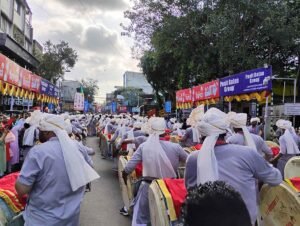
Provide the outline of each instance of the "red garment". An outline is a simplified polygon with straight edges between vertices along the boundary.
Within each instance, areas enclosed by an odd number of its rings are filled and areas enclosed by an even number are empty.
[[[197,150],[200,150],[202,146],[202,144],[198,144],[193,147]]]
[[[10,161],[11,157],[12,157],[10,153],[10,143],[6,143],[5,145],[6,153],[6,160],[7,162]]]
[[[279,154],[280,150],[280,148],[278,147],[271,147],[271,149],[273,153],[273,157],[277,156]]]
[[[300,191],[300,177],[296,177],[289,180],[291,181],[291,182],[295,188],[299,191]]]
[[[170,129],[166,129],[165,132],[165,133],[170,134],[172,131]]]
[[[135,169],[136,177],[138,178],[142,177],[143,166],[142,163],[141,163],[137,164],[137,165]]]
[[[163,141],[170,141],[170,137],[171,136],[167,135],[163,137],[160,137],[160,140]]]
[[[164,181],[172,197],[174,206],[176,213],[178,219],[181,213],[181,208],[186,198],[187,192],[184,181],[184,179],[164,179]]]
[[[127,149],[127,144],[126,143],[122,143],[121,148],[122,151],[126,151]]]
[[[15,173],[13,173],[6,176],[0,179],[0,195],[3,199],[3,195],[7,198],[3,200],[16,212],[23,210],[26,204],[26,198],[25,196],[21,199],[20,200],[15,189],[15,184],[19,175],[19,172]]]

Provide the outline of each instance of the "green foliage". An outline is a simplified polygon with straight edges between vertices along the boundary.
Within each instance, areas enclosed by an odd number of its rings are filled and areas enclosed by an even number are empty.
[[[86,101],[87,99],[90,103],[94,102],[95,98],[96,95],[99,89],[98,82],[99,81],[91,78],[86,78],[88,79],[82,79],[81,81],[85,98]]]
[[[251,1],[221,0],[214,1],[208,0],[162,0],[158,1],[148,0],[135,0],[133,8],[125,13],[125,17],[130,20],[130,24],[122,28],[135,38],[135,52],[140,53],[140,65],[149,82],[155,90],[157,95],[161,93],[171,99],[175,100],[175,90],[188,87],[221,77],[262,66],[266,63],[273,66],[273,73],[282,77],[299,75],[300,41],[300,2],[293,0],[255,0]]]
[[[54,44],[50,41],[47,41],[44,45],[44,52],[40,60],[40,64],[38,68],[38,74],[44,78],[50,81],[55,83],[59,78],[63,78],[65,73],[75,66],[76,62],[77,62],[78,58],[77,52],[73,49],[71,48],[67,42],[61,41],[62,42],[58,44]]]

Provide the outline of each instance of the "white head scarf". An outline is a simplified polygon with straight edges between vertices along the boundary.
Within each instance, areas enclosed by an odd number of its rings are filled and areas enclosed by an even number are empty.
[[[170,160],[167,156],[160,143],[159,135],[164,133],[166,126],[164,118],[154,117],[149,120],[150,133],[149,137],[143,146],[143,152],[142,156],[143,160],[143,176],[148,176],[158,178],[175,178],[176,174]]]
[[[69,180],[71,185],[72,191],[76,191],[77,189],[98,178],[99,176],[94,169],[90,167],[90,166],[84,159],[82,155],[73,141],[69,137],[67,133],[64,128],[66,124],[63,118],[59,116],[53,115],[47,115],[40,121],[39,126],[40,131],[50,131],[54,132],[60,143]]]
[[[202,184],[208,181],[215,181],[219,179],[218,172],[218,166],[214,151],[215,144],[220,134],[225,134],[226,130],[229,126],[229,122],[227,120],[227,115],[223,112],[215,108],[210,108],[204,115],[201,121],[197,124],[197,128],[200,134],[206,137],[204,141],[198,156],[197,163],[197,185]]]
[[[197,126],[197,124],[202,118],[204,114],[204,105],[201,105],[194,109],[193,109],[187,121],[188,124],[191,125],[192,129],[193,137],[193,142],[196,143],[200,143],[200,135],[198,131],[195,127]]]
[[[43,113],[37,110],[33,112],[30,117],[25,120],[26,123],[30,124],[30,126],[29,128],[25,130],[23,140],[23,145],[26,146],[30,146],[30,147],[34,146],[35,142],[35,138],[37,127],[39,123],[39,122],[42,118],[43,117]]]
[[[174,128],[172,129],[177,131],[177,135],[179,136],[183,136],[183,134],[181,130],[182,126],[182,123],[175,123],[173,127]]]
[[[285,131],[283,135],[282,135],[285,140],[287,150],[287,154],[300,154],[299,148],[298,147],[295,141],[291,132],[292,128],[293,130],[292,123],[289,121],[280,119],[276,122],[276,126],[282,129],[285,129]]]
[[[228,120],[233,128],[240,128],[242,129],[245,140],[246,147],[247,146],[248,146],[257,151],[257,149],[252,137],[249,131],[246,126],[247,122],[247,114],[243,113],[228,112],[230,113],[226,114],[228,115]]]
[[[253,118],[251,118],[250,121],[250,123],[255,122],[260,123],[260,119],[257,117]]]

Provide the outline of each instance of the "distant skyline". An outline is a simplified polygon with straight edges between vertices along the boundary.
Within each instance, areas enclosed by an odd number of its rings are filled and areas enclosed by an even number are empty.
[[[130,7],[130,0],[53,0],[49,1],[39,0],[27,0],[33,14],[32,24],[34,29],[34,37],[38,42],[42,44],[49,40],[56,44],[62,40],[67,41],[78,53],[79,59],[75,67],[69,72],[65,74],[65,79],[80,80],[83,78],[92,78],[98,80],[100,98],[96,98],[96,102],[102,102],[106,93],[113,91],[115,86],[122,86],[122,78],[125,71],[133,71],[140,72],[140,68],[137,67],[138,61],[131,58],[131,48],[133,41],[127,37],[121,36],[122,29],[119,24],[128,22],[123,16],[123,12]]]

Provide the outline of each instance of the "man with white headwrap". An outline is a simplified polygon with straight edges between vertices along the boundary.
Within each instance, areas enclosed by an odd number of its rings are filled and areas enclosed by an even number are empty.
[[[200,151],[191,153],[187,160],[186,169],[185,181],[187,189],[206,182],[220,180],[226,182],[237,190],[241,195],[248,209],[253,225],[255,223],[257,215],[256,190],[256,179],[274,186],[280,184],[282,180],[280,172],[265,161],[254,149],[244,146],[231,144],[227,144],[224,138],[229,125],[226,114],[215,108],[210,108],[205,114],[202,119],[198,124],[197,128],[201,134],[205,138]]]
[[[280,136],[279,140],[280,148],[280,152],[271,162],[275,163],[278,161],[277,167],[280,171],[283,177],[284,175],[284,168],[286,164],[289,159],[295,156],[300,155],[300,152],[298,146],[300,142],[300,138],[295,133],[293,129],[292,124],[290,121],[280,119],[276,122],[276,126],[281,129],[283,130],[283,135]]]
[[[67,133],[64,129],[65,123],[62,117],[54,115],[47,115],[39,122],[40,138],[41,144],[34,147],[28,155],[25,161],[16,184],[16,190],[20,196],[28,194],[28,201],[23,215],[25,220],[25,225],[36,226],[46,225],[65,226],[75,226],[79,225],[80,206],[83,196],[85,185],[95,179],[100,177],[86,162],[73,141],[69,138]]]
[[[228,119],[235,133],[226,140],[227,143],[231,144],[235,144],[248,146],[258,151],[259,154],[263,156],[268,160],[273,156],[273,155],[272,151],[261,137],[255,134],[249,132],[246,126],[247,120],[247,114],[243,113],[228,112]]]
[[[253,118],[250,119],[250,124],[251,124],[248,128],[249,132],[257,135],[262,135],[263,129],[263,124],[257,125],[260,123],[260,119],[257,117]]]
[[[137,165],[141,162],[143,163],[143,181],[133,202],[134,208],[132,226],[147,226],[150,222],[150,217],[148,197],[148,191],[152,178],[175,178],[177,169],[178,169],[180,161],[185,161],[187,157],[186,152],[177,144],[166,141],[160,141],[159,136],[164,134],[166,126],[164,118],[153,117],[149,119],[149,123],[150,135],[147,141],[140,146],[129,161],[125,167],[123,173],[124,178],[134,170]]]

